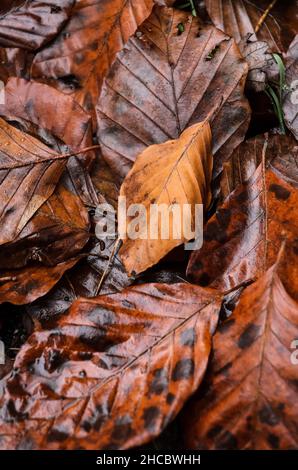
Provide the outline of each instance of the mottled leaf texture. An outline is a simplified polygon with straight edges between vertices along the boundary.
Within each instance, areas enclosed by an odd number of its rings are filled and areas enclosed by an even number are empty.
[[[148,20],[144,22],[136,36],[130,40],[124,50],[119,55],[104,84],[97,109],[98,123],[98,135],[104,157],[119,177],[124,178],[138,155],[150,145],[162,143],[170,139],[177,139],[183,130],[195,123],[202,122],[210,116],[215,160],[215,174],[220,171],[222,162],[243,139],[249,122],[250,112],[248,104],[243,95],[243,89],[248,67],[233,40],[212,26],[201,27],[199,20],[184,12],[167,8],[156,8]],[[178,35],[178,26],[182,22],[185,29],[183,34]]]
[[[49,266],[54,266],[77,255],[86,244],[89,238],[89,226],[88,213],[79,198],[65,187],[62,181],[57,187],[53,195],[45,202],[28,222],[20,232],[15,240],[0,247],[0,269],[16,269],[24,267],[31,264]]]
[[[135,32],[138,27],[150,14],[154,4],[154,0],[78,0],[73,10],[71,18],[66,27],[51,45],[45,48],[36,55],[32,68],[32,78],[55,79],[55,84],[68,92],[72,93],[77,101],[87,110],[93,112],[100,92],[103,80],[115,58],[117,52],[121,50],[127,41]]]
[[[186,221],[187,213],[183,212],[183,220],[194,231],[195,219],[195,204],[203,204],[207,209],[211,199],[210,187],[212,170],[211,130],[208,121],[192,126],[184,131],[176,141],[172,140],[162,144],[150,146],[138,156],[131,171],[127,175],[121,187],[120,196],[126,197],[127,208],[133,204],[141,204],[146,208],[147,222],[140,230],[139,239],[124,238],[120,253],[121,258],[128,273],[134,272],[138,274],[153,266],[170,251],[177,246],[189,240],[183,230],[182,223],[182,215],[180,221],[180,226],[176,227],[177,222],[172,215],[169,219],[169,235],[166,239],[162,237],[162,225],[165,220],[152,222],[150,210],[152,204],[171,206],[177,204],[182,214],[184,204],[189,204],[192,210]],[[156,224],[156,240],[151,236],[150,228]]]
[[[295,139],[290,135],[270,135],[264,134],[247,140],[239,145],[239,146],[233,153],[230,159],[224,164],[224,168],[220,179],[221,195],[222,200],[226,199],[240,184],[247,182],[257,169],[257,167],[261,164],[263,155],[265,158],[265,167],[270,167],[287,182],[293,186],[298,187],[298,166],[297,162],[298,154],[298,148]]]
[[[298,72],[298,36],[296,36],[294,40],[291,44],[286,57],[286,88],[283,99],[283,108],[285,120],[286,125],[291,131],[298,141]]]
[[[43,1],[35,0],[25,1],[19,2],[11,2],[11,9],[0,14],[0,46],[9,47],[18,47],[30,50],[36,50],[48,42],[61,30],[69,15],[75,0],[47,0]]]
[[[77,156],[70,157],[67,162],[67,167],[72,183],[75,188],[77,193],[86,205],[96,205],[98,200],[89,175],[88,170],[91,166],[95,158],[94,152],[91,151],[80,154],[80,150],[92,146],[93,142],[92,137],[92,127],[91,116],[82,109],[79,104],[75,102],[73,98],[64,94],[45,84],[41,84],[37,82],[20,79],[14,77],[9,79],[5,87],[5,104],[0,106],[0,113],[7,117],[24,119],[34,124],[44,131],[39,132],[43,136],[45,130],[58,140],[68,145],[64,152],[77,152]],[[59,145],[56,145],[58,151],[60,151]]]
[[[214,352],[205,384],[205,393],[199,393],[187,410],[185,429],[187,447],[201,449],[246,449],[255,450],[298,449],[298,409],[296,405],[297,398],[298,366],[291,362],[291,345],[294,339],[298,337],[298,304],[289,297],[277,273],[277,266],[273,266],[262,278],[245,290],[233,315],[219,326],[213,342]]]
[[[3,119],[0,119],[0,196],[1,219],[0,244],[9,243],[17,237],[30,219],[41,206],[52,194],[65,166],[66,159],[62,159],[52,150],[33,137],[20,131],[6,123]]]
[[[252,40],[260,40],[268,43],[273,52],[279,52],[286,51],[296,32],[297,28],[297,18],[298,4],[297,0],[289,0],[277,1],[274,6],[266,16],[265,20],[255,35],[255,30],[258,24],[271,2],[270,0],[206,0],[206,7],[211,19],[215,25],[229,35],[235,38],[237,43],[250,34]]]
[[[44,296],[59,280],[62,276],[64,272],[74,266],[78,259],[72,259],[68,261],[61,263],[56,266],[50,267],[36,266],[18,270],[7,272],[0,271],[0,303],[9,302],[17,305],[21,305],[33,302],[40,297]]]
[[[258,92],[264,91],[267,83],[267,78],[266,71],[271,67],[277,66],[272,56],[268,51],[269,47],[267,43],[263,41],[252,41],[249,36],[239,42],[239,48],[243,56],[247,61],[249,68],[246,84],[246,88],[253,91]]]
[[[2,395],[0,401],[1,434],[0,445],[2,449],[123,449],[142,444],[158,434],[179,411],[187,398],[196,390],[205,372],[210,351],[212,335],[216,327],[221,300],[215,292],[187,284],[146,284],[124,290],[119,294],[76,301],[68,313],[49,329],[37,331],[30,337],[16,358],[14,372],[2,382]]]
[[[251,280],[260,276],[274,263],[281,245],[286,239],[287,251],[287,258],[282,261],[280,267],[282,280],[287,290],[294,298],[298,300],[298,252],[297,248],[298,232],[297,218],[298,196],[298,189],[288,183],[281,173],[272,166],[266,169],[263,161],[247,182],[237,187],[218,209],[215,214],[208,222],[204,231],[204,243],[202,249],[192,253],[188,267],[188,275],[191,280],[199,284],[225,290],[236,287],[241,283]],[[266,142],[262,150],[264,156],[266,149]],[[297,152],[297,148],[293,147],[292,150]]]

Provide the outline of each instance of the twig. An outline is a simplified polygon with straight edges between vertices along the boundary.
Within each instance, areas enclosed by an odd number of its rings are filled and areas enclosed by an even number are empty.
[[[114,256],[122,241],[120,238],[117,238],[114,245],[110,255],[105,269],[102,275],[99,283],[96,290],[95,295],[98,296],[101,289],[101,288],[109,270],[111,266]]]
[[[255,33],[258,33],[260,29],[265,21],[270,12],[274,6],[276,4],[277,0],[273,0],[267,8],[261,17],[257,24],[255,28]]]

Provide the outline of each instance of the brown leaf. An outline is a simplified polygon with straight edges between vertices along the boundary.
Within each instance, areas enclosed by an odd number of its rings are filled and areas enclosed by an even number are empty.
[[[224,169],[222,173],[220,181],[221,193],[221,201],[225,199],[235,190],[238,185],[248,181],[262,161],[263,154],[265,150],[266,167],[271,168],[286,181],[293,186],[298,187],[298,171],[297,156],[298,148],[295,139],[289,135],[269,135],[265,134],[249,139],[242,143],[233,153],[229,161],[224,164]]]
[[[11,243],[7,243],[0,248],[0,269],[18,269],[30,265],[42,265],[51,267],[56,265],[77,255],[86,244],[89,238],[89,222],[88,213],[79,198],[65,187],[62,180],[57,187],[54,193],[39,209],[30,219],[18,235]]]
[[[71,152],[77,152],[78,155],[68,159],[67,166],[71,180],[78,194],[86,205],[96,205],[98,200],[95,192],[88,172],[95,158],[94,152],[85,152],[80,155],[80,150],[92,146],[92,127],[91,116],[87,113],[75,102],[73,98],[62,93],[47,85],[33,81],[29,81],[12,77],[9,79],[5,88],[5,105],[0,105],[0,113],[7,117],[24,119],[31,122],[36,125],[42,130],[41,134],[46,131],[66,144]],[[58,145],[57,151],[60,150]]]
[[[10,272],[0,271],[0,303],[9,302],[16,305],[21,305],[33,302],[38,298],[44,296],[60,279],[65,271],[73,267],[78,260],[76,259],[71,259],[71,260],[64,262],[52,267],[46,267],[40,266],[28,267]]]
[[[71,18],[66,27],[51,45],[45,48],[36,55],[32,68],[32,78],[55,80],[53,84],[68,93],[72,93],[77,102],[85,109],[93,113],[101,88],[103,80],[115,58],[117,52],[121,50],[131,35],[133,35],[137,28],[150,14],[154,3],[154,0],[80,0],[74,7]]]
[[[242,283],[259,277],[274,263],[282,243],[286,239],[288,259],[281,263],[281,278],[287,290],[294,298],[298,300],[298,268],[297,251],[298,229],[296,212],[298,205],[298,189],[288,183],[279,170],[283,167],[279,164],[265,169],[264,159],[248,181],[238,186],[218,209],[215,215],[209,220],[204,231],[204,244],[201,250],[192,253],[188,267],[188,276],[195,282],[201,285],[217,288],[224,291],[237,286]],[[289,150],[290,157],[295,161],[297,157],[297,147],[293,146]],[[265,142],[262,149],[257,149],[265,154],[267,146]],[[270,151],[275,153],[275,147],[271,144]],[[288,155],[284,154],[282,158],[286,159]],[[250,156],[255,156],[253,151]]]
[[[243,56],[246,60],[248,64],[249,68],[248,77],[247,76],[246,87],[247,89],[252,90],[256,92],[260,92],[265,90],[267,79],[266,71],[270,68],[274,67],[274,63],[278,71],[277,66],[273,59],[272,54],[268,52],[269,47],[267,43],[263,41],[251,41],[249,36],[240,41],[239,48]]]
[[[297,140],[298,140],[298,115],[297,111],[298,101],[298,45],[298,34],[291,44],[286,57],[286,78],[285,82],[286,88],[283,98],[283,110],[286,124]]]
[[[150,18],[142,24],[136,37],[131,38],[124,50],[119,55],[105,82],[97,108],[98,124],[98,137],[101,144],[104,157],[119,177],[124,178],[138,155],[149,146],[178,138],[183,130],[195,123],[204,121],[210,115],[215,161],[215,174],[220,171],[222,163],[243,139],[248,126],[250,114],[249,106],[243,95],[243,89],[247,71],[247,66],[233,40],[229,38],[212,26],[202,27],[198,19],[182,11],[165,8],[156,8]],[[177,25],[183,22],[185,29],[184,33],[179,35]]]
[[[35,332],[21,350],[15,362],[15,371],[3,381],[0,412],[1,422],[1,449],[33,448],[44,449],[123,449],[142,444],[158,434],[177,413],[187,398],[195,391],[202,379],[206,368],[211,345],[211,337],[216,327],[221,300],[215,292],[186,284],[167,285],[163,284],[146,284],[125,290],[121,293],[88,300],[82,298],[74,303],[67,316],[63,316],[51,329]]]
[[[20,233],[31,218],[47,199],[51,196],[62,173],[67,160],[59,158],[55,152],[32,137],[7,124],[4,120],[0,119],[0,158],[1,192],[0,204],[1,214],[0,244],[8,243],[14,240]]]
[[[208,122],[203,122],[195,125],[185,130],[176,141],[172,140],[162,144],[150,146],[137,157],[133,167],[122,184],[119,196],[126,197],[127,208],[133,204],[141,204],[145,207],[147,216],[147,224],[142,228],[138,239],[127,238],[123,240],[123,245],[120,250],[120,256],[128,273],[141,273],[156,263],[170,251],[184,242],[190,241],[182,232],[182,226],[180,236],[174,237],[174,220],[172,216],[169,220],[169,239],[162,239],[160,220],[158,224],[157,231],[158,239],[153,239],[150,235],[149,225],[153,223],[150,217],[150,208],[153,203],[160,205],[165,204],[169,207],[174,204],[178,204],[181,210],[184,204],[190,204],[193,212],[190,214],[192,231],[194,228],[195,204],[204,204],[207,209],[211,199],[210,185],[212,170],[211,129]],[[147,236],[141,237],[147,231]]]
[[[291,345],[294,339],[298,337],[298,305],[289,296],[285,290],[277,272],[277,266],[274,266],[255,283],[246,289],[233,315],[220,325],[214,339],[214,353],[205,385],[205,393],[200,392],[188,408],[185,422],[186,448],[203,449],[255,449],[259,450],[288,449],[298,449],[298,409],[295,405],[297,396],[298,368],[291,361]]]
[[[74,0],[31,0],[29,1],[24,1],[10,2],[11,5],[7,5],[5,11],[11,6],[11,10],[5,12],[0,17],[0,46],[11,47],[19,47],[30,50],[36,50],[52,39],[61,29],[69,16]]]
[[[263,15],[271,3],[269,0],[206,0],[206,8],[214,24],[220,29],[229,35],[235,38],[237,43],[250,34],[252,40],[260,40],[268,43],[273,52],[281,52],[286,51],[296,32],[296,15],[298,3],[297,0],[289,0],[277,1],[274,6],[266,16],[265,20],[256,35],[255,30]]]

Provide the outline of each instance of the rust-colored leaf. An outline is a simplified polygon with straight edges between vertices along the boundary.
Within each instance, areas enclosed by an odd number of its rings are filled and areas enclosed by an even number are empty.
[[[229,35],[235,38],[237,43],[250,34],[252,40],[259,40],[267,42],[270,46],[273,52],[281,52],[286,50],[296,33],[297,25],[297,0],[289,0],[277,1],[266,15],[265,20],[261,22],[258,28],[259,23],[271,3],[271,0],[206,0],[206,7],[211,19],[215,25]],[[255,34],[256,28],[258,30]]]
[[[198,449],[254,449],[258,450],[289,449],[298,449],[298,409],[296,405],[298,376],[298,368],[291,360],[291,345],[294,339],[298,337],[298,304],[289,297],[280,279],[275,265],[255,283],[246,289],[233,315],[220,325],[214,339],[214,352],[204,388],[205,393],[200,391],[187,410],[185,429],[187,447]]]
[[[204,204],[207,209],[211,199],[210,185],[212,170],[211,132],[209,122],[204,122],[192,126],[184,131],[176,141],[172,140],[162,144],[150,146],[138,156],[132,169],[129,173],[121,186],[120,195],[126,197],[127,208],[133,204],[141,204],[146,208],[147,222],[141,229],[138,240],[127,238],[123,240],[123,245],[120,250],[121,258],[128,273],[140,273],[155,264],[170,251],[184,242],[190,241],[185,236],[182,229],[182,216],[181,220],[180,235],[174,236],[174,217],[169,218],[169,238],[163,239],[161,235],[161,225],[158,220],[157,239],[151,237],[149,226],[154,224],[151,220],[150,208],[153,203],[159,205],[165,204],[169,207],[174,204],[178,204],[182,210],[184,204],[190,204],[193,212],[189,213],[190,225],[194,230],[195,204]]]
[[[206,368],[211,346],[211,337],[216,327],[221,300],[215,292],[187,284],[178,284],[170,286],[163,284],[147,284],[124,290],[119,294],[76,301],[68,313],[49,329],[37,331],[30,337],[17,356],[14,373],[2,381],[1,412],[1,448],[66,449],[123,449],[142,444],[158,434],[177,413],[187,398],[194,392],[201,381]]]
[[[185,12],[168,8],[156,8],[148,20],[144,22],[136,36],[130,40],[125,48],[118,56],[104,84],[97,108],[98,124],[98,135],[104,157],[117,175],[122,179],[126,176],[137,156],[149,146],[178,138],[183,130],[195,123],[203,122],[209,115],[213,138],[213,149],[215,160],[215,174],[219,173],[223,161],[228,158],[232,151],[243,139],[249,122],[250,112],[248,104],[243,95],[243,89],[247,71],[247,64],[242,58],[234,41],[212,26],[202,27],[198,19]],[[179,35],[177,27],[180,22],[184,24],[185,32]]]
[[[137,28],[150,14],[154,4],[154,0],[81,0],[76,3],[70,20],[66,27],[51,45],[45,48],[36,55],[32,67],[32,78],[55,79],[54,85],[73,95],[76,100],[88,111],[93,112],[100,92],[103,80],[115,58],[116,53],[120,51],[128,40],[135,32]]]
[[[86,205],[95,205],[98,201],[88,172],[95,158],[94,152],[85,152],[81,155],[79,151],[92,146],[92,129],[91,116],[87,113],[75,102],[73,98],[62,93],[47,85],[33,81],[29,81],[12,77],[9,79],[5,87],[5,104],[0,106],[0,113],[7,117],[24,119],[38,126],[41,130],[40,134],[44,135],[46,130],[53,138],[57,138],[68,146],[64,151],[77,152],[77,156],[70,157],[67,163],[67,167],[72,183],[76,189],[76,191]],[[56,146],[58,153],[60,150],[59,142]]]
[[[44,296],[60,279],[65,271],[73,267],[77,260],[78,259],[71,259],[71,260],[57,264],[57,266],[49,267],[40,266],[28,267],[22,269],[11,271],[0,271],[0,303],[9,302],[17,305],[21,305],[33,302],[38,298]]]
[[[61,158],[52,150],[41,143],[41,142],[11,126],[2,119],[0,119],[0,153],[1,195],[0,199],[1,217],[0,244],[8,243],[14,240],[20,233],[30,219],[47,199],[51,196],[62,173],[67,160]]]
[[[261,147],[250,147],[250,157],[255,158],[255,149],[263,155],[263,161],[247,182],[239,185],[217,210],[215,215],[209,220],[204,231],[204,244],[201,250],[192,253],[188,268],[188,276],[198,284],[225,290],[236,287],[241,283],[261,276],[274,262],[283,240],[287,240],[287,260],[283,260],[280,267],[282,280],[289,293],[296,299],[298,298],[298,270],[297,249],[298,231],[297,218],[298,196],[298,189],[287,181],[287,176],[283,178],[283,167],[287,167],[287,159],[297,167],[295,154],[297,159],[297,146],[293,145],[288,149],[288,154],[278,155],[276,169],[273,165],[266,169],[265,153],[268,148],[266,140]],[[279,149],[271,144],[269,151],[274,153]],[[290,176],[295,177],[294,172],[289,169]],[[285,160],[281,165],[278,158]],[[292,271],[297,274],[291,276]]]
[[[74,0],[34,0],[24,1],[10,2],[5,9],[7,11],[0,12],[0,46],[21,48],[31,50],[36,50],[52,39],[61,29],[68,18],[69,14],[74,3]]]

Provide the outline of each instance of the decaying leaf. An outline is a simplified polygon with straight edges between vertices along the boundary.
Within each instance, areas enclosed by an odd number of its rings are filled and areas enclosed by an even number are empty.
[[[266,71],[270,68],[274,67],[274,63],[277,69],[277,67],[273,59],[272,54],[269,53],[269,47],[267,43],[263,41],[252,41],[249,36],[239,41],[239,48],[243,56],[246,60],[248,64],[249,68],[246,84],[246,88],[252,90],[256,92],[264,91],[266,86],[267,78]]]
[[[44,296],[60,279],[65,271],[74,266],[78,259],[73,259],[57,264],[57,266],[49,267],[40,266],[28,267],[22,269],[11,271],[0,271],[0,303],[9,302],[17,305],[21,305],[33,302],[38,298]]]
[[[247,140],[241,144],[233,153],[229,161],[224,164],[224,168],[221,176],[220,183],[221,192],[220,196],[222,201],[226,199],[239,185],[247,182],[254,173],[262,162],[262,158],[265,157],[265,166],[272,169],[286,181],[293,186],[298,187],[298,146],[294,138],[290,135],[274,135],[263,134]]]
[[[30,219],[42,205],[52,194],[65,166],[67,159],[62,159],[52,150],[44,145],[36,139],[22,132],[6,123],[3,119],[0,119],[0,165],[1,183],[0,187],[1,195],[0,199],[1,217],[0,244],[8,243],[14,240],[20,233]]]
[[[237,43],[250,34],[252,40],[260,40],[268,43],[273,52],[281,52],[286,50],[296,33],[297,25],[297,8],[298,4],[297,0],[289,0],[277,1],[267,14],[263,22],[259,23],[272,1],[267,0],[206,0],[206,7],[211,19],[215,25],[229,35],[235,38]],[[258,30],[255,34],[256,28]]]
[[[158,434],[177,413],[187,398],[195,391],[202,379],[207,365],[211,344],[211,337],[216,327],[221,300],[215,292],[187,284],[166,285],[162,284],[147,284],[125,289],[122,293],[90,299],[81,299],[75,302],[69,312],[49,329],[37,331],[30,337],[17,356],[14,372],[3,380],[0,412],[1,422],[1,448],[64,449],[123,449],[142,444]]]
[[[116,174],[122,179],[126,176],[137,156],[150,145],[162,143],[170,139],[177,139],[186,128],[195,123],[203,122],[209,115],[213,138],[213,150],[215,161],[215,175],[220,171],[223,161],[227,159],[234,149],[243,139],[248,126],[250,114],[249,106],[243,95],[243,89],[247,71],[247,66],[233,40],[212,26],[202,27],[198,19],[185,12],[168,8],[156,8],[148,20],[143,23],[135,37],[131,38],[124,50],[118,55],[117,59],[105,81],[97,108],[98,126],[98,135],[104,157]],[[184,24],[185,32],[179,36],[177,26],[180,22]]]
[[[282,243],[286,240],[287,252],[287,258],[281,262],[280,271],[282,280],[287,290],[294,298],[298,300],[298,252],[297,248],[298,232],[297,218],[298,196],[298,190],[286,181],[280,172],[273,167],[266,169],[265,158],[262,162],[247,182],[237,187],[218,209],[215,214],[208,222],[204,231],[204,244],[202,249],[192,253],[188,268],[188,277],[198,284],[225,290],[236,287],[243,282],[252,280],[260,276],[274,263]],[[262,150],[264,158],[267,146],[265,142]],[[297,152],[297,147],[292,147],[292,152]],[[274,153],[274,146],[270,148]]]
[[[31,72],[33,78],[54,79],[54,85],[73,95],[77,102],[81,104],[87,111],[93,112],[100,92],[103,80],[115,58],[117,52],[121,50],[131,35],[135,33],[136,29],[150,14],[154,4],[154,0],[81,0],[76,3],[70,20],[67,26],[51,45],[39,52],[35,57]]]
[[[280,279],[275,265],[255,283],[246,289],[233,315],[220,325],[214,339],[214,352],[203,392],[199,390],[197,397],[187,409],[185,427],[187,448],[204,449],[255,449],[259,450],[288,449],[298,449],[298,410],[296,405],[298,376],[298,368],[291,360],[293,338],[298,338],[298,304],[289,297]]]
[[[286,124],[297,140],[298,140],[298,72],[298,34],[294,40],[291,44],[286,57],[286,68],[285,87],[283,101],[283,110]]]
[[[75,102],[73,98],[62,93],[47,85],[32,81],[15,78],[10,78],[5,87],[5,104],[0,106],[0,113],[7,117],[24,119],[36,125],[40,129],[39,136],[44,138],[45,132],[51,133],[52,138],[59,139],[54,148],[60,153],[60,141],[68,146],[64,151],[77,153],[77,155],[69,158],[67,162],[67,167],[71,184],[75,188],[77,193],[84,203],[88,206],[96,205],[98,202],[97,196],[93,187],[88,171],[95,159],[94,151],[85,152],[81,155],[79,151],[91,147],[93,143],[92,136],[92,127],[91,116],[87,113]]]
[[[26,1],[22,1],[12,2],[8,5],[11,9],[2,13],[0,11],[0,46],[11,47],[18,47],[30,50],[36,50],[52,39],[62,28],[68,17],[75,0],[34,0]]]
[[[210,186],[212,171],[211,130],[208,122],[203,122],[192,126],[184,131],[176,141],[172,140],[162,144],[150,146],[138,156],[131,171],[127,175],[121,187],[120,196],[126,197],[127,208],[133,204],[142,204],[146,210],[146,222],[140,229],[139,238],[135,240],[128,237],[123,240],[123,245],[120,250],[121,258],[128,273],[140,273],[156,263],[175,247],[190,240],[183,231],[181,214],[180,226],[176,226],[177,222],[171,213],[169,217],[169,237],[162,239],[162,225],[164,221],[157,220],[154,224],[150,211],[152,204],[161,205],[166,204],[169,209],[175,204],[179,205],[180,215],[184,204],[189,204],[193,210],[188,215],[183,211],[184,220],[193,231],[195,220],[195,204],[203,204],[207,210],[211,200]],[[156,238],[152,236],[149,228],[156,225]]]

